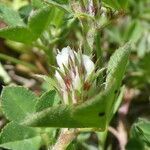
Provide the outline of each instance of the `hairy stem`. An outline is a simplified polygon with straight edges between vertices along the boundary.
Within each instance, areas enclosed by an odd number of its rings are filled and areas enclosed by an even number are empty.
[[[66,128],[64,129],[62,129],[58,139],[56,143],[53,147],[52,150],[65,150],[70,143],[75,139],[78,133],[76,129],[69,130]]]

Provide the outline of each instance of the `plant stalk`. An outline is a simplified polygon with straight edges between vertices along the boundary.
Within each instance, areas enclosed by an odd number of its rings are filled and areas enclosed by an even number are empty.
[[[62,129],[60,134],[56,143],[53,147],[52,150],[65,150],[70,143],[75,139],[78,133],[76,129],[68,130],[68,128],[63,128],[65,129]]]

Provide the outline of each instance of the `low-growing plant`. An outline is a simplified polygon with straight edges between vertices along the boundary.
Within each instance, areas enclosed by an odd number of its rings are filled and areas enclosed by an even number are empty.
[[[46,144],[47,140],[53,138],[47,134],[51,134],[56,130],[49,128],[69,128],[67,129],[62,129],[63,136],[67,136],[63,139],[59,138],[55,145],[53,149],[58,149],[62,147],[66,147],[73,139],[78,132],[82,132],[82,128],[91,128],[91,130],[96,129],[103,131],[107,129],[109,123],[114,114],[117,110],[120,103],[121,102],[122,92],[119,92],[121,83],[127,63],[130,50],[130,48],[128,44],[123,47],[117,50],[111,58],[108,64],[106,73],[107,71],[106,81],[100,85],[97,81],[97,77],[98,78],[102,72],[102,70],[95,70],[94,64],[89,57],[80,53],[77,53],[68,47],[64,48],[57,56],[57,61],[59,68],[56,69],[55,77],[51,79],[49,84],[54,84],[54,90],[44,93],[41,97],[37,97],[34,93],[23,87],[19,86],[12,86],[4,87],[2,94],[2,110],[6,117],[10,122],[5,127],[2,131],[1,136],[1,146],[6,148],[19,149],[22,144],[24,145],[24,149],[38,149],[43,143]],[[63,144],[59,141],[59,140],[63,140]],[[31,145],[27,143],[31,141]],[[44,77],[47,79],[48,77]]]
[[[101,2],[98,0],[67,1],[39,0],[32,0],[31,3],[25,3],[25,5],[20,7],[21,4],[18,4],[18,11],[15,10],[3,3],[0,3],[0,16],[2,27],[0,30],[0,37],[4,38],[9,46],[14,46],[17,50],[23,46],[25,48],[29,47],[43,53],[50,70],[49,75],[36,74],[38,69],[36,65],[16,59],[5,54],[0,54],[0,59],[7,60],[16,64],[21,64],[31,69],[37,78],[42,78],[52,88],[38,96],[30,90],[22,86],[15,86],[10,85],[3,88],[1,96],[1,105],[2,111],[8,122],[1,131],[0,138],[0,147],[15,150],[39,150],[39,148],[57,150],[72,149],[76,149],[74,142],[77,137],[83,133],[94,131],[104,133],[104,140],[107,133],[110,122],[120,106],[123,97],[124,87],[122,83],[131,50],[132,43],[137,41],[127,38],[122,42],[118,42],[120,46],[105,63],[103,60],[103,56],[100,44],[102,29],[108,26],[119,17],[124,16],[127,9],[128,1],[119,1],[121,0],[111,1],[104,0]],[[142,130],[139,125],[132,129],[139,132]],[[21,46],[15,46],[17,42],[21,42]],[[61,46],[63,49],[56,49]],[[130,40],[132,42],[126,42]]]

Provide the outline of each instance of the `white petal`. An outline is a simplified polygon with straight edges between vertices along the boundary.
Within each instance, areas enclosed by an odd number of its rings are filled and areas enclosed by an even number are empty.
[[[74,58],[74,51],[68,46],[62,49],[62,54],[68,54],[68,56],[70,56],[73,60]]]
[[[72,93],[72,101],[74,105],[75,103],[76,105],[77,101],[75,98],[75,94],[73,90]]]
[[[86,76],[90,75],[94,70],[95,68],[94,64],[90,58],[89,56],[85,55],[83,55],[82,58],[83,60],[83,64],[85,68],[86,72]]]
[[[69,104],[68,93],[65,89],[63,92],[62,90],[63,94],[63,98],[64,104]]]
[[[80,78],[77,67],[76,66],[76,71],[75,69],[76,74],[72,80],[73,89],[79,90],[80,86],[81,86],[81,82]]]
[[[68,45],[68,47],[63,48],[61,52],[57,54],[56,59],[58,65],[63,72],[64,70],[64,69],[63,65],[67,67],[68,65],[68,61],[70,56],[73,61],[74,59],[74,54],[72,49],[71,51],[71,49]]]
[[[55,74],[55,76],[62,89],[64,89],[65,91],[66,87],[65,83],[58,71],[56,71]]]

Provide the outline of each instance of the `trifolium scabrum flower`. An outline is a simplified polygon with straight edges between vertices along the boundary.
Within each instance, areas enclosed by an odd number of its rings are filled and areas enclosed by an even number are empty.
[[[65,104],[76,104],[84,101],[87,100],[90,93],[90,91],[95,83],[93,79],[94,79],[95,73],[95,66],[93,62],[89,56],[82,54],[81,53],[81,52],[78,53],[73,50],[69,47],[65,47],[57,54],[56,59],[58,67],[56,69],[55,75],[57,82],[58,85],[57,88]]]

